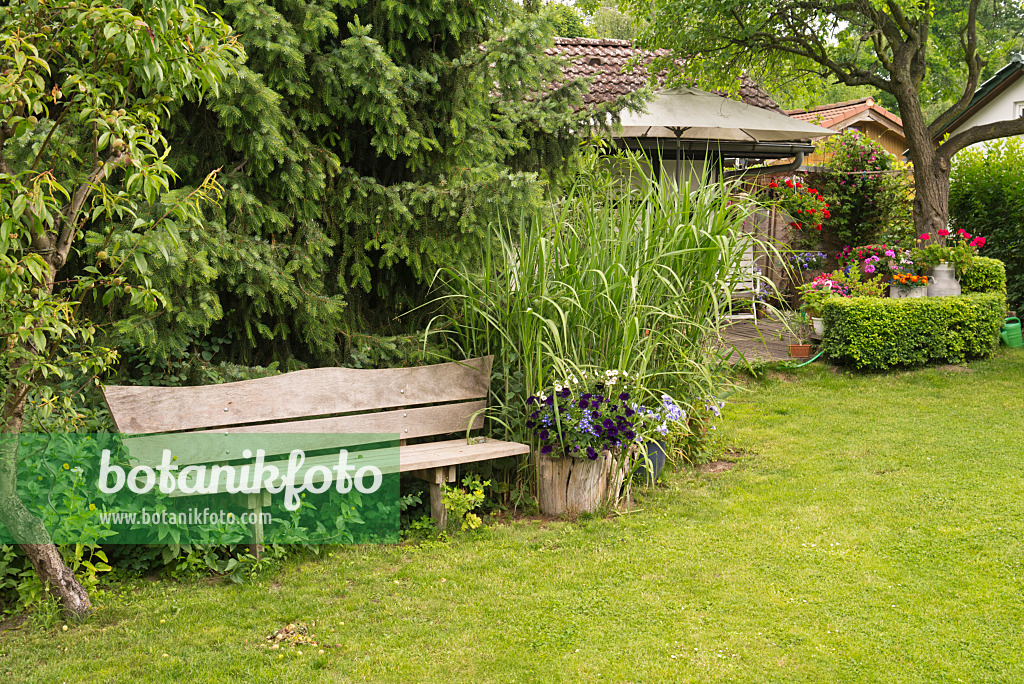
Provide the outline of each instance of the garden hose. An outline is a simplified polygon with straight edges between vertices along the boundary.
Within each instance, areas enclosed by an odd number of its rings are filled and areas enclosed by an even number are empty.
[[[824,352],[824,350],[817,352],[819,353],[805,362],[797,365],[792,368],[800,368],[809,364],[814,361],[821,356]]]

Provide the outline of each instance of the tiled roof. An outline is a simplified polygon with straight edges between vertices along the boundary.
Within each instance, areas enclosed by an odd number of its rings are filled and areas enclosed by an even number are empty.
[[[793,118],[817,124],[825,127],[832,128],[853,117],[870,110],[886,119],[893,124],[902,128],[901,118],[875,103],[872,97],[858,99],[824,105],[807,110],[787,110],[785,113]]]
[[[584,99],[586,104],[600,104],[637,90],[648,83],[647,67],[654,58],[669,55],[669,50],[644,51],[634,48],[629,40],[577,38],[555,38],[555,46],[547,50],[547,54],[568,57],[572,63],[563,72],[571,79],[595,77],[589,92]],[[752,79],[744,74],[738,94],[744,103],[777,112],[782,112],[769,94]],[[659,86],[665,82],[665,74],[658,74],[656,78]],[[632,69],[628,68],[631,61],[638,56],[642,58]],[[724,92],[714,91],[723,96],[728,96]]]

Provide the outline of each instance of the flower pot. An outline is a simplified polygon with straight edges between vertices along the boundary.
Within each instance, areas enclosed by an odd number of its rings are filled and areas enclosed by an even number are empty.
[[[889,288],[890,298],[898,299],[899,298],[915,298],[928,296],[928,287],[924,285],[909,287],[892,284]]]
[[[962,290],[960,285],[955,276],[955,268],[947,263],[941,263],[933,267],[932,272],[932,276],[927,288],[927,296],[932,297],[951,296],[960,295]]]
[[[649,485],[653,485],[657,480],[666,462],[667,452],[665,443],[658,441],[649,441],[646,443],[647,451],[647,459],[642,461],[637,469],[637,473],[641,481]]]
[[[813,317],[811,318],[813,329],[816,335],[821,336],[824,334],[824,323],[823,318],[817,317]]]
[[[617,503],[625,474],[624,460],[621,456],[604,450],[597,459],[566,457],[554,458],[544,455],[538,455],[538,501],[542,514],[555,516],[567,513],[573,514],[597,511],[602,505]]]
[[[797,358],[809,358],[811,354],[812,345],[808,344],[790,344],[788,345],[790,357]]]

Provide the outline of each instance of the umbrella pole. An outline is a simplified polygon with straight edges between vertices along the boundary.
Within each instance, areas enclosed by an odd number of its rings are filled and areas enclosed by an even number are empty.
[[[676,140],[676,166],[675,171],[677,190],[681,190],[681,169],[680,146],[680,135],[677,133]]]

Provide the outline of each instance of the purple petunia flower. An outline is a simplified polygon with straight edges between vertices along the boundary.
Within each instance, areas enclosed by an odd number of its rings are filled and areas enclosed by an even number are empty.
[[[553,450],[553,446],[551,445],[546,445],[541,448],[541,454],[545,455],[549,455]]]

